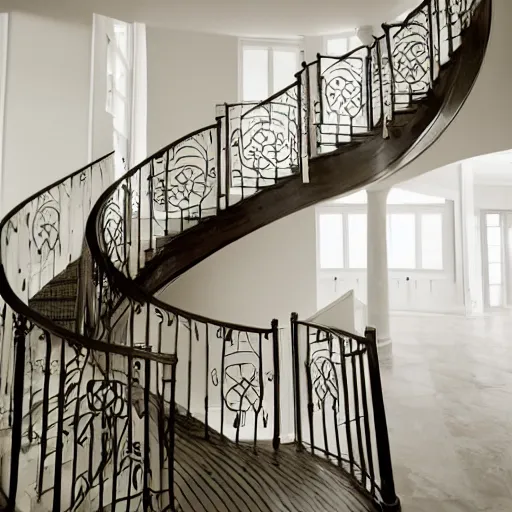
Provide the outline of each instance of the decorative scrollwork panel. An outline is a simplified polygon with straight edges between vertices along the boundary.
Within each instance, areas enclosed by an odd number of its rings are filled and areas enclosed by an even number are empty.
[[[99,355],[54,336],[31,324],[27,333],[26,372],[23,406],[24,410],[22,448],[25,457],[35,462],[24,477],[33,479],[33,501],[41,501],[51,508],[56,492],[59,496],[60,510],[81,510],[87,506],[91,510],[97,510],[115,503],[128,505],[128,510],[139,510],[142,503],[144,489],[151,489],[148,498],[151,504],[149,510],[164,510],[169,502],[169,450],[171,441],[168,430],[158,419],[169,413],[169,401],[164,400],[165,383],[162,379],[154,392],[144,388],[146,381],[155,381],[156,374],[169,376],[164,365],[112,354]],[[106,364],[99,367],[95,362],[106,358]],[[145,420],[151,416],[150,426]],[[142,374],[137,374],[137,368],[142,369]]]
[[[432,86],[431,74],[434,54],[430,44],[430,24],[429,9],[425,6],[405,24],[388,28],[391,47],[391,60],[393,83],[393,102],[395,109],[410,105],[412,101],[421,99],[425,96]]]
[[[298,171],[299,157],[299,146],[298,142],[300,135],[298,112],[297,86],[293,85],[279,96],[260,106],[246,105],[231,106],[229,110],[230,141],[231,181],[231,187],[241,190],[242,197],[250,195],[262,188],[274,184],[281,178],[287,177]]]
[[[217,130],[212,128],[201,132],[173,146],[160,157],[154,160],[153,170],[151,174],[154,208],[156,212],[164,212],[168,218],[180,220],[184,218],[201,218],[215,212],[218,165],[217,160]]]
[[[321,94],[320,98],[321,108],[321,144],[325,146],[335,146],[341,142],[349,141],[354,133],[368,131],[366,65],[367,67],[367,48],[362,48],[346,57],[338,58],[322,57],[320,61],[321,69]]]

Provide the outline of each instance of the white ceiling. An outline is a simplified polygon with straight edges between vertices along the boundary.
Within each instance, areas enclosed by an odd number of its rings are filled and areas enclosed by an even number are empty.
[[[420,3],[420,0],[141,0],[0,0],[0,8],[27,11],[54,17],[87,20],[95,12],[127,21],[135,21],[178,29],[246,36],[289,37],[304,35],[317,35],[337,33],[365,25],[379,26],[386,21],[392,21],[396,16]]]

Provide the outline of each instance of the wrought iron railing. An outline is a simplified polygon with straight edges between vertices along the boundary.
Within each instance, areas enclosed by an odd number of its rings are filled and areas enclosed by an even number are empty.
[[[375,329],[367,329],[364,337],[308,322],[298,320],[297,314],[293,314],[291,320],[291,334],[293,361],[295,432],[297,444],[309,448],[312,454],[319,454],[326,457],[350,474],[377,502],[384,504],[387,510],[397,507],[398,503],[394,485],[387,427],[381,383]]]
[[[397,113],[407,111],[431,91],[441,69],[460,45],[462,31],[467,27],[478,2],[466,0],[426,0],[402,22],[383,25],[384,34],[368,47],[362,46],[340,57],[318,55],[316,60],[304,65],[290,85],[262,102],[218,105],[216,123],[201,129],[167,146],[126,174],[105,198],[98,232],[107,253],[118,269],[128,277],[134,277],[155,252],[158,238],[174,236],[235,203],[284,179],[300,174],[306,182],[309,175],[308,165],[311,158],[380,131],[387,137],[387,127]]]
[[[280,441],[280,417],[279,350],[276,321],[267,329],[238,326],[181,311],[146,294],[133,280],[160,248],[201,221],[282,180],[301,178],[308,181],[310,159],[370,135],[388,137],[387,128],[401,111],[406,113],[431,92],[442,68],[461,43],[460,32],[466,27],[476,1],[458,11],[459,0],[426,0],[400,24],[383,25],[384,34],[369,47],[360,47],[339,58],[319,55],[313,63],[304,64],[292,84],[262,102],[218,105],[216,122],[165,147],[126,174],[105,192],[92,211],[87,235],[96,274],[102,276],[98,296],[112,340],[122,340],[126,331],[139,333],[124,338],[134,339],[145,348],[177,357],[175,401],[178,413],[172,412],[172,423],[192,416],[204,422],[204,436],[209,437],[210,427],[237,442],[251,440],[255,447],[260,438],[271,438],[277,449]],[[311,324],[317,335],[344,342],[338,352],[340,376],[336,406],[350,409],[332,411],[329,426],[324,403],[317,412],[311,398],[308,419],[312,432],[308,441],[312,450],[334,459],[369,492],[374,500],[397,507],[382,398],[379,392],[377,359],[374,342]],[[343,452],[338,422],[347,412],[343,428],[348,453]],[[295,321],[294,333],[297,346],[301,329],[309,326]],[[314,430],[318,414],[320,418],[323,446]],[[302,389],[303,381],[297,368],[296,392]],[[369,376],[371,393],[360,380]],[[125,306],[129,296],[137,305]],[[344,380],[343,369],[350,375],[350,382]],[[312,378],[311,363],[305,374]]]
[[[0,379],[0,413],[2,473],[1,488],[8,497],[9,510],[19,509],[72,510],[80,509],[99,510],[117,503],[135,510],[157,502],[162,510],[168,505],[173,476],[170,438],[174,424],[165,423],[166,428],[158,430],[149,424],[150,415],[170,416],[175,378],[175,358],[113,343],[105,332],[104,340],[83,335],[83,315],[77,314],[74,332],[57,325],[51,317],[31,308],[31,300],[71,264],[84,258],[83,242],[86,222],[92,206],[113,179],[112,153],[27,199],[5,217],[0,224]],[[150,449],[150,445],[161,446],[161,450]]]

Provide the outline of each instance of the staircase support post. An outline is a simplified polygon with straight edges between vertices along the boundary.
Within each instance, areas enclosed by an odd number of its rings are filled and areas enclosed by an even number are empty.
[[[280,411],[281,413],[280,404],[280,368],[279,345],[278,320],[274,319],[271,324],[272,330],[273,356],[274,375],[273,379],[274,387],[274,423],[273,446],[274,450],[278,451],[280,444]]]
[[[367,349],[370,381],[373,409],[373,415],[379,466],[381,494],[383,502],[382,507],[383,512],[397,512],[401,510],[400,500],[396,495],[392,465],[387,423],[385,411],[378,356],[377,347],[377,340],[376,329],[368,326],[365,331],[365,336],[368,341]]]

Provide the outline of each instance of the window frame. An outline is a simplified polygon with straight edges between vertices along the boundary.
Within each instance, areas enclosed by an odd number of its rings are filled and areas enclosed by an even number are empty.
[[[509,253],[510,249],[507,242],[507,214],[511,214],[512,210],[486,209],[480,211],[480,231],[482,275],[484,307],[489,311],[498,311],[509,307],[510,298],[508,292],[508,282],[510,269],[507,267],[511,257]],[[500,219],[499,230],[500,228],[501,242],[500,246],[501,254],[501,271],[502,281],[500,285],[501,289],[501,305],[493,307],[490,303],[490,285],[491,287],[489,272],[488,237],[486,218],[487,214],[498,214]]]
[[[387,215],[398,213],[407,213],[415,215],[415,256],[416,264],[414,268],[389,268],[389,271],[400,276],[412,273],[417,273],[437,279],[447,278],[453,270],[454,262],[454,240],[450,240],[450,223],[453,219],[450,202],[446,200],[445,204],[421,204],[413,205],[409,204],[399,205],[387,205]],[[368,268],[354,268],[349,266],[349,250],[350,243],[348,225],[348,215],[353,214],[367,214],[367,204],[341,204],[326,204],[316,208],[316,226],[317,232],[316,241],[317,269],[319,273],[331,275],[340,272],[366,272]],[[320,266],[320,215],[338,213],[342,215],[343,237],[343,256],[344,266],[335,268],[324,268]],[[421,222],[422,214],[432,214],[439,213],[442,217],[442,237],[443,269],[428,269],[422,268],[422,229]]]
[[[243,55],[244,49],[268,49],[268,67],[267,74],[268,98],[279,91],[274,91],[273,53],[277,50],[282,51],[284,50],[292,52],[296,52],[297,58],[297,68],[296,72],[299,72],[301,63],[304,59],[304,51],[301,39],[281,39],[239,38],[238,45],[238,99],[239,103],[252,103],[257,100],[245,101],[243,97],[243,70],[244,60]],[[293,83],[293,77],[290,78],[289,86]],[[260,101],[267,99],[263,98]]]

